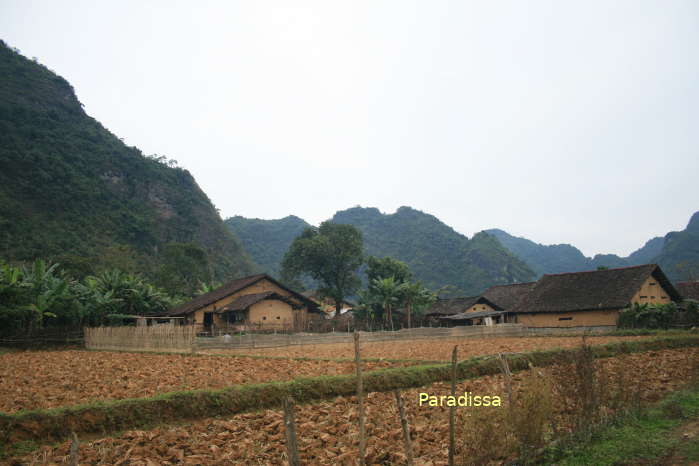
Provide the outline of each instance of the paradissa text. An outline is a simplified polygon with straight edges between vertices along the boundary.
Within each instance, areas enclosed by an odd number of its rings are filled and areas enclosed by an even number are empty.
[[[431,395],[422,391],[419,395],[419,406],[427,405],[433,407],[441,406],[456,407],[481,407],[479,406],[488,407],[490,406],[497,407],[501,406],[501,398],[498,396],[486,396],[474,395],[470,392],[464,392],[464,394],[460,396],[442,395]]]

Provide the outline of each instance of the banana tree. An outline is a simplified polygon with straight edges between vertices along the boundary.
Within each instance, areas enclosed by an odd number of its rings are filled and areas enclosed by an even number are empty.
[[[381,279],[376,279],[372,280],[370,292],[376,297],[377,302],[381,305],[384,310],[384,320],[389,322],[391,330],[394,330],[392,315],[393,308],[400,303],[401,295],[401,285],[392,277]]]

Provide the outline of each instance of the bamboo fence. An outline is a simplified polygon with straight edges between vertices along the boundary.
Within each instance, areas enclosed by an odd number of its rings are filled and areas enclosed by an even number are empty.
[[[85,348],[95,350],[174,352],[183,353],[192,351],[196,334],[195,326],[154,325],[152,326],[141,326],[97,327],[84,329]]]

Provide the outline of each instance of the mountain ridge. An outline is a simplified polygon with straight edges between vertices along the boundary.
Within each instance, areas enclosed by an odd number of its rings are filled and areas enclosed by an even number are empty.
[[[12,261],[30,261],[38,258],[53,259],[88,272],[93,268],[117,267],[130,271],[155,272],[165,259],[163,255],[167,245],[188,243],[204,251],[210,259],[211,278],[221,280],[251,273],[259,269],[245,252],[237,238],[226,228],[212,203],[187,170],[176,167],[164,157],[146,157],[136,147],[129,147],[96,120],[85,113],[70,83],[44,66],[23,56],[0,40],[0,72],[4,77],[0,87],[0,258]]]

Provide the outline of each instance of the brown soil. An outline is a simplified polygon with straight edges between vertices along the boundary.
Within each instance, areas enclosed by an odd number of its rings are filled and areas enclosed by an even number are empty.
[[[354,372],[354,364],[349,362],[301,361],[282,359],[261,359],[212,356],[193,356],[106,352],[70,351],[36,351],[0,354],[0,412],[12,412],[43,408],[51,408],[86,403],[90,401],[145,397],[178,390],[223,388],[232,385],[270,381],[285,381],[308,376],[347,374]],[[366,362],[365,371],[397,365],[386,362]]]
[[[184,426],[166,427],[145,431],[128,431],[119,436],[105,438],[80,444],[81,464],[119,464],[124,461],[136,465],[171,464],[284,464],[286,460],[283,421],[281,411],[265,410],[260,412],[243,414],[224,419],[207,419]],[[356,399],[340,397],[334,400],[297,407],[296,416],[298,440],[302,464],[354,464],[357,452],[357,429]],[[699,355],[699,348],[658,351],[629,355],[599,362],[614,372],[625,369],[630,378],[629,387],[641,384],[643,401],[652,402],[685,384]],[[421,389],[405,390],[403,394],[413,439],[413,449],[417,465],[446,465],[448,434],[448,408],[419,406],[418,399],[420,391],[438,395],[448,393],[448,384],[440,383]],[[368,464],[403,464],[401,429],[393,396],[389,393],[371,393],[367,400]],[[60,464],[67,460],[70,443],[66,442],[56,447],[45,447],[27,456],[6,460],[26,464]],[[504,396],[504,383],[501,376],[489,376],[459,384],[457,392],[469,391],[475,394]],[[458,426],[463,425],[474,408],[457,408]],[[515,374],[516,390],[523,374]],[[570,368],[560,367],[556,371],[564,373]]]
[[[362,358],[410,359],[444,361],[450,360],[453,347],[457,344],[459,357],[463,359],[475,356],[494,354],[501,352],[520,352],[558,348],[570,348],[580,346],[581,337],[499,337],[497,338],[462,338],[431,340],[420,340],[362,343]],[[221,353],[225,352],[243,354],[292,357],[341,358],[354,358],[354,344],[342,344],[330,344],[295,346],[288,347],[232,350],[210,350],[209,353]],[[649,337],[601,337],[587,337],[589,345],[595,345],[623,341],[632,341]]]

